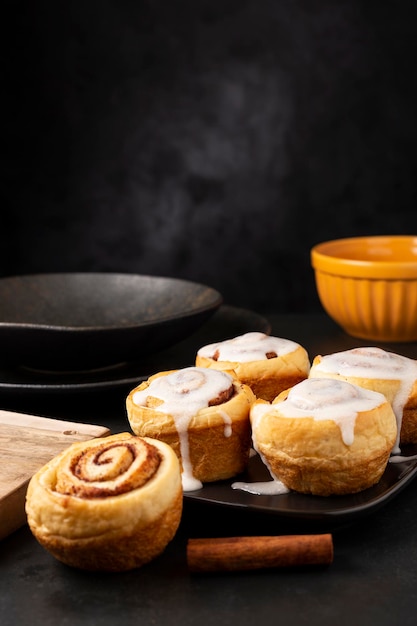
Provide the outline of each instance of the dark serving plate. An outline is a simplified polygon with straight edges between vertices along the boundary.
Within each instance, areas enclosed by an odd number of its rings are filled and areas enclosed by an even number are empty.
[[[0,279],[0,329],[1,361],[7,364],[11,363],[49,370],[77,370],[125,362],[165,348],[189,335],[209,318],[222,302],[222,295],[213,288],[189,281],[171,278],[129,274],[105,273],[62,273],[25,275]]]
[[[107,367],[79,370],[71,372],[47,372],[19,365],[0,366],[0,393],[2,397],[6,395],[24,394],[29,395],[34,394],[93,391],[134,386],[157,371],[186,367],[194,364],[196,352],[201,346],[251,331],[271,333],[271,325],[263,316],[251,311],[222,304],[208,320],[182,340],[163,350],[150,354],[140,355],[138,350],[135,360]],[[78,365],[84,365],[82,358]]]
[[[186,500],[200,503],[221,505],[238,509],[266,513],[289,519],[309,522],[348,523],[375,511],[384,505],[394,497],[415,478],[417,471],[417,445],[403,446],[402,455],[410,457],[410,460],[398,463],[389,462],[383,475],[378,484],[357,494],[333,497],[323,497],[300,494],[292,492],[280,495],[258,495],[232,488],[232,484],[239,481],[253,483],[271,480],[270,474],[258,455],[251,457],[248,467],[244,474],[227,481],[205,484],[201,489],[183,494]]]

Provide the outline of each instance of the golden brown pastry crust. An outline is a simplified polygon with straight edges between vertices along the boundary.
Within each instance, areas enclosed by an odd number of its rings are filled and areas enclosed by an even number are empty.
[[[375,375],[367,377],[361,376],[346,375],[335,372],[321,371],[320,366],[323,356],[318,354],[313,360],[310,375],[312,377],[323,377],[346,381],[364,388],[382,393],[395,408],[395,399],[401,391],[401,387],[402,381],[394,376],[391,378],[382,378]],[[417,377],[409,391],[408,397],[402,407],[402,414],[397,416],[401,424],[400,435],[399,440],[400,444],[413,444],[417,443]]]
[[[189,458],[194,478],[204,483],[226,479],[235,476],[244,470],[248,463],[251,445],[251,434],[249,416],[250,407],[255,398],[250,388],[231,377],[231,383],[233,394],[226,402],[201,408],[190,419],[186,435],[189,452]],[[157,399],[150,397],[147,402],[148,406],[140,406],[133,401],[136,391],[145,391],[155,379],[173,374],[182,370],[172,370],[157,373],[131,391],[126,400],[128,419],[133,432],[138,435],[156,438],[169,444],[177,455],[183,470],[182,445],[182,438],[178,432],[175,417],[171,414],[157,409],[162,404]]]
[[[413,387],[413,388],[408,400],[403,410],[400,435],[400,444],[417,444],[417,382]]]
[[[180,471],[178,459],[169,446],[159,441],[138,438],[128,433],[121,434],[74,444],[43,467],[32,478],[27,489],[26,508],[29,527],[36,538],[55,558],[70,566],[86,570],[125,571],[142,566],[160,554],[175,535],[181,519],[183,498]],[[108,455],[101,465],[96,459],[89,468],[79,468],[81,458],[94,450]],[[127,460],[133,449],[138,449],[139,460]],[[96,478],[97,472],[102,474],[101,479],[91,482],[92,475]],[[107,470],[107,476],[102,472],[104,466]],[[114,462],[109,460],[114,453]],[[101,494],[99,484],[104,488]],[[153,460],[149,460],[148,450]]]
[[[301,493],[325,496],[355,493],[363,490],[379,482],[385,469],[397,435],[397,424],[391,405],[385,400],[373,409],[359,412],[356,418],[354,432],[354,439],[351,445],[344,443],[340,426],[332,419],[319,420],[312,417],[284,417],[280,411],[280,403],[286,399],[290,390],[286,390],[271,404],[262,418],[258,419],[253,418],[258,404],[268,404],[259,400],[253,404],[251,416],[255,446],[274,476],[290,489]]]
[[[226,361],[204,356],[197,353],[195,362],[196,366],[234,372],[238,380],[250,387],[257,398],[271,401],[280,393],[308,377],[310,363],[307,351],[301,346],[296,344],[291,352],[273,357],[250,361]]]

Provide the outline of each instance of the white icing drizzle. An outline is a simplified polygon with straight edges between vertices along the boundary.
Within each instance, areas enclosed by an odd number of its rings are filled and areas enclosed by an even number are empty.
[[[264,415],[272,410],[278,410],[281,417],[292,418],[302,418],[311,417],[316,420],[333,420],[340,428],[343,441],[346,445],[352,445],[354,438],[354,428],[358,412],[370,410],[386,402],[386,398],[381,393],[368,390],[337,379],[317,378],[309,378],[291,388],[286,399],[273,405],[261,403],[254,405],[251,410],[252,429],[255,449],[259,449],[256,443],[256,431],[259,424]]]
[[[291,353],[299,347],[299,344],[293,341],[268,335],[260,332],[250,332],[234,338],[215,343],[209,344],[199,349],[198,355],[205,358],[213,358],[216,353],[218,354],[217,361],[238,362],[247,362],[261,360],[265,360],[267,353],[275,353],[279,356]]]
[[[231,417],[224,411],[219,409],[218,414],[223,419],[225,424],[224,431],[224,437],[227,438],[231,436],[232,434],[232,422]]]
[[[235,482],[231,485],[233,489],[244,491],[254,495],[282,495],[290,492],[290,490],[280,481],[276,479],[273,479],[269,481],[256,482],[252,483],[242,482]]]
[[[256,439],[252,434],[252,439],[254,446],[251,456],[258,454],[266,468],[267,468],[271,477],[271,480],[251,483],[245,482],[235,482],[231,485],[233,489],[237,489],[256,495],[282,495],[290,491],[273,473],[269,464],[266,458],[259,449],[256,443]]]
[[[157,411],[168,414],[173,417],[180,441],[181,456],[183,469],[182,474],[183,491],[192,491],[202,487],[202,483],[193,476],[193,469],[190,460],[188,430],[191,419],[202,409],[209,406],[209,402],[228,389],[233,382],[232,376],[225,372],[195,367],[190,367],[153,379],[146,389],[136,391],[133,395],[132,400],[137,406],[147,406],[147,397],[151,396],[160,399],[163,403],[157,407]],[[224,410],[218,410],[225,423],[225,436],[231,436],[231,419]]]
[[[397,439],[393,452],[400,453],[399,441],[404,407],[414,384],[417,379],[417,361],[376,347],[364,347],[322,356],[320,362],[313,365],[311,372],[312,377],[317,372],[337,374],[341,376],[373,379],[400,380],[400,386],[392,402],[392,407],[396,417],[398,430]]]
[[[417,454],[415,455],[406,456],[402,455],[392,455],[389,460],[390,463],[401,463],[406,462],[413,461],[417,459]]]

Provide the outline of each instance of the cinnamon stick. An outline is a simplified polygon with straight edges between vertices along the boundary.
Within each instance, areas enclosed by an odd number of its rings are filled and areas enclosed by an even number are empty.
[[[309,565],[329,565],[333,560],[333,542],[331,534],[319,534],[315,535],[258,536],[219,538],[189,539],[187,546],[187,562],[191,572],[239,571],[269,568],[280,568],[297,567]]]

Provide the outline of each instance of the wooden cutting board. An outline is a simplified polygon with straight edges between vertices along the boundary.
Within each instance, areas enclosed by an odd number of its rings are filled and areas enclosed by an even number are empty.
[[[26,523],[25,500],[27,486],[32,475],[50,460],[74,442],[110,435],[109,429],[101,426],[77,423],[0,410],[0,540],[19,528]]]

